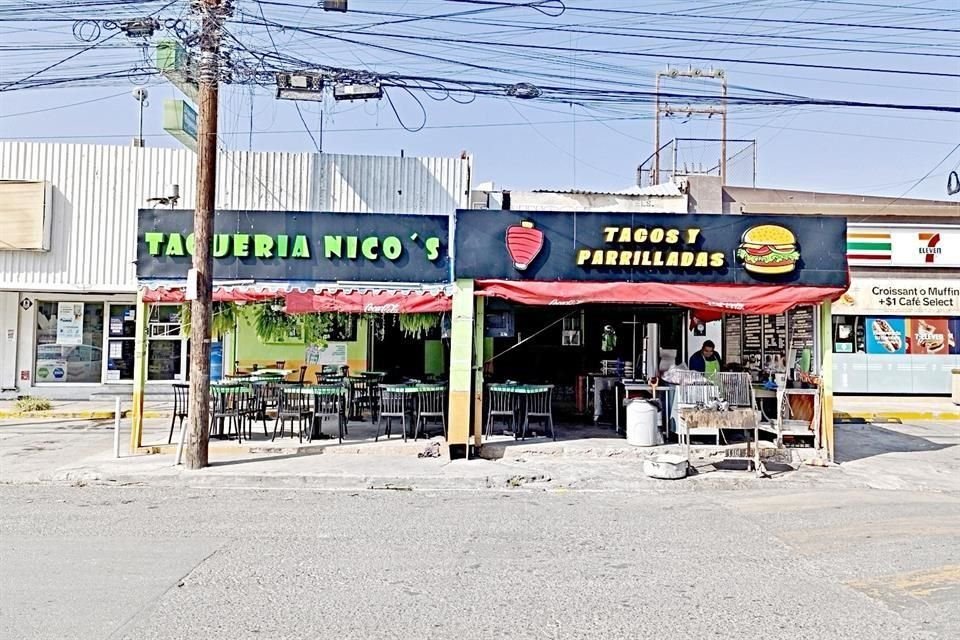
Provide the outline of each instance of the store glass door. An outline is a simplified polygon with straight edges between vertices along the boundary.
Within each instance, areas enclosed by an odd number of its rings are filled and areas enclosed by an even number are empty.
[[[133,380],[136,326],[136,306],[129,304],[110,304],[108,314],[108,327],[106,369],[105,378],[106,382],[128,382]]]

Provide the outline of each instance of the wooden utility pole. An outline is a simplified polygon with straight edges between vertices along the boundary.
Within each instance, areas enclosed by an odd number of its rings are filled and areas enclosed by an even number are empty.
[[[199,469],[208,466],[209,430],[211,330],[213,276],[212,241],[215,209],[217,150],[220,18],[220,0],[204,0],[200,6],[201,20],[197,147],[197,196],[194,218],[195,243],[193,261],[196,295],[191,307],[189,433],[185,449],[187,469]]]

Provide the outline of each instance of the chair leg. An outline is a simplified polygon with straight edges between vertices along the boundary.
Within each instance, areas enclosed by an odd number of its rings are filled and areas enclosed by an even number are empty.
[[[177,416],[175,411],[171,419],[170,430],[168,438],[168,444],[172,444],[172,438]]]
[[[277,429],[281,424],[281,420],[278,412],[278,415],[276,419],[273,431],[273,435],[271,439],[271,442],[275,441],[275,440],[277,436]],[[282,438],[282,434],[281,432],[281,436]]]
[[[547,418],[551,434],[553,441],[557,440],[555,431],[553,418],[551,413]]]
[[[404,442],[406,442],[408,438],[408,432],[407,418],[405,414],[401,417],[402,437]]]
[[[379,418],[376,422],[375,442],[378,442],[382,424],[382,416],[380,420]],[[389,425],[389,417],[387,420]],[[341,428],[341,434],[342,432],[342,426]]]

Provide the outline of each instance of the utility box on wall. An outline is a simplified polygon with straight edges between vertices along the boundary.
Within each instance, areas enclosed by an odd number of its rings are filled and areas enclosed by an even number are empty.
[[[0,245],[0,250],[17,251],[50,251],[51,212],[51,200],[52,190],[49,184],[43,181],[1,180],[0,185],[0,237],[3,241]]]

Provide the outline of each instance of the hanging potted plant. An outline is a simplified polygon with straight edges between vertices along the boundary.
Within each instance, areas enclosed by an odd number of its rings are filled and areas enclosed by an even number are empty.
[[[257,304],[252,307],[251,314],[255,331],[261,341],[267,343],[283,343],[302,340],[303,327],[301,321],[295,316],[285,313],[283,309],[283,300],[276,300]]]
[[[213,302],[213,313],[211,319],[211,336],[216,340],[222,338],[225,334],[233,332],[236,327],[240,312],[238,305],[231,302]],[[180,305],[180,313],[181,329],[184,334],[189,334],[191,330],[191,320],[192,306],[190,302]]]

